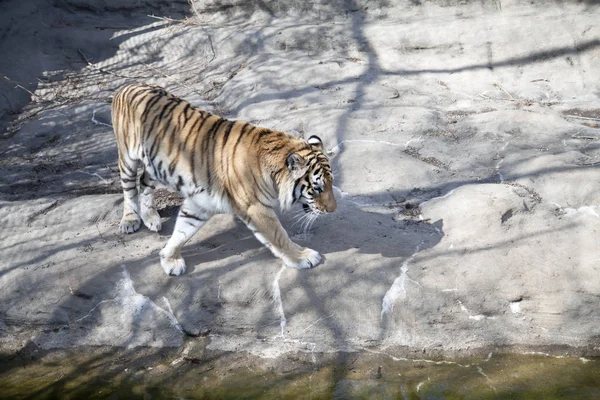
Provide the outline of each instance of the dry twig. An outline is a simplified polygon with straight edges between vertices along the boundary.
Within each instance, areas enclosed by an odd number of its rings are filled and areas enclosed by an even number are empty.
[[[81,49],[78,49],[79,54],[80,54],[85,62],[91,67],[101,73],[105,74],[109,74],[120,78],[131,79],[140,79],[140,77],[133,77],[117,74],[111,71],[108,71],[97,66],[90,61],[85,55],[82,51]]]
[[[3,74],[2,76],[7,80],[10,82],[14,83],[16,85],[15,87],[22,89],[28,93],[33,97],[39,99],[37,100],[41,100],[39,96],[36,95],[32,92],[26,88],[10,78]]]

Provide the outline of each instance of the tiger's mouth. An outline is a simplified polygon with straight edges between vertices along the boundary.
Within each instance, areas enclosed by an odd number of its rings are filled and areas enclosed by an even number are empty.
[[[306,204],[302,204],[303,209],[305,213],[310,213],[312,211],[310,207]]]

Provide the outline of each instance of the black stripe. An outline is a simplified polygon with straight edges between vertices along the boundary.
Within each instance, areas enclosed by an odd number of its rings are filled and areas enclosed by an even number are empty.
[[[158,115],[157,119],[160,123],[162,121],[165,114],[170,107],[173,106],[173,108],[177,106],[177,103],[174,102],[169,99],[168,98],[166,104],[162,107],[161,111]]]
[[[212,174],[211,169],[209,165],[207,165],[207,171],[206,169],[207,179],[207,190],[210,195],[211,192],[211,188]]]
[[[141,94],[145,93],[145,87],[140,85],[132,85],[131,90],[128,91],[126,97],[129,101],[130,105],[134,99]]]
[[[184,122],[180,129],[182,129],[187,123],[189,119],[189,118],[187,115],[188,110],[190,109],[191,105],[190,103],[187,103],[182,113],[184,117]]]
[[[232,154],[232,162],[236,154],[237,148],[243,136],[243,129],[238,136],[238,138],[235,143],[233,147]]]
[[[155,131],[157,122],[159,125],[161,121],[161,120],[157,109],[155,111],[151,121],[150,122],[147,133],[147,141],[151,136]],[[167,106],[163,106],[163,108],[165,107]]]
[[[118,96],[125,98],[129,92],[140,86],[131,84],[125,86],[119,91]]]
[[[277,180],[278,176],[286,170],[286,167],[283,167],[281,168],[277,171],[272,174],[274,180]]]
[[[199,122],[203,124],[205,120],[202,116],[198,116],[191,127],[188,134],[185,138],[182,144],[182,148],[186,149],[186,145],[188,140],[192,135],[197,134],[202,127],[202,124],[200,127],[196,132],[195,128],[196,126]]]
[[[186,127],[189,125],[190,121],[194,121],[192,126],[196,124],[198,122],[198,118],[202,119],[201,118],[201,114],[196,111],[195,107],[191,105],[188,102],[189,108],[186,107],[186,111],[183,111],[186,113],[185,117],[185,121],[183,125],[181,126],[180,130],[181,134],[182,134]],[[187,110],[190,110],[189,115],[188,117],[187,113]]]
[[[178,125],[175,125],[171,120],[170,128],[172,129],[167,129],[164,134],[167,138],[167,156],[170,156],[174,146],[174,142],[177,134],[177,132],[179,129]]]
[[[158,152],[156,148],[158,141],[164,139],[166,132],[163,132],[159,139],[159,135],[158,132],[155,136],[156,138],[152,145],[150,149],[149,156],[152,158],[154,158]],[[173,106],[169,111],[170,114],[179,103],[173,101],[164,106],[163,108],[158,119],[159,123],[160,123],[163,119],[164,114],[169,107],[169,106],[173,105]]]
[[[296,189],[302,178],[298,178],[300,179],[297,179],[293,187],[293,202],[295,202],[299,199],[296,196]],[[301,191],[302,193],[302,188]]]
[[[203,143],[203,153],[208,153],[208,150],[212,141],[214,141],[214,137],[216,132],[219,128],[221,124],[226,120],[222,119],[218,119],[220,120],[216,121],[209,131],[208,131],[206,137],[205,135],[205,140]]]
[[[148,93],[146,90],[142,89],[141,90],[133,95],[129,100],[130,107],[133,109],[137,108],[142,102],[145,98],[145,97]]]
[[[257,198],[257,200],[263,207],[267,208],[271,208],[272,207],[264,203]]]
[[[161,159],[158,163],[157,167],[158,173],[158,177],[164,181],[166,181],[166,172],[164,168],[163,170],[163,162]]]
[[[240,135],[243,135],[244,133],[244,131],[250,124],[246,122],[245,124],[244,122],[244,124],[240,130]]]
[[[147,188],[151,188],[153,191],[155,188],[155,186],[150,184],[151,183],[148,183],[140,182],[140,188],[142,189]]]
[[[246,133],[243,131],[251,124],[246,123],[245,124],[242,129],[235,144],[233,148],[232,155],[232,159],[233,159],[237,150],[237,148],[242,138]],[[250,133],[256,128],[254,126],[247,132]]]
[[[269,151],[275,152],[280,150],[284,148],[285,146],[285,144],[281,144],[279,145],[274,147]]]
[[[206,221],[207,220],[200,217],[189,213],[183,210],[180,210],[180,216],[186,218],[193,219],[202,222]]]
[[[225,151],[225,147],[231,131],[232,131],[233,127],[238,121],[233,121],[226,132],[221,149],[221,156],[220,160],[222,171],[224,171],[222,186],[228,198],[231,199],[231,194],[227,188],[230,183],[229,176],[229,168],[232,160],[227,157],[227,153]]]
[[[170,163],[168,169],[169,174],[171,177],[174,173],[176,166],[177,163],[175,162],[178,160],[177,155]]]
[[[140,185],[141,189],[142,187],[146,188],[148,187],[152,189],[153,190],[157,188],[154,185],[148,184],[141,182],[140,181]]]
[[[151,180],[149,176],[149,175],[145,169],[144,169],[140,178],[140,182],[145,184],[147,180],[148,181]]]
[[[268,199],[272,197],[269,193],[266,193],[260,184],[256,179],[256,177],[252,174],[255,185],[263,196]]]
[[[212,166],[214,158],[214,145],[216,140],[215,135],[221,124],[226,121],[223,119],[219,119],[208,132],[204,139],[202,152],[204,156],[206,161],[207,187],[208,193],[212,192],[211,191],[212,181]],[[212,151],[210,150],[212,146]]]
[[[157,133],[152,139],[153,139],[151,146],[147,155],[151,162],[153,160],[158,152],[158,150],[157,149],[155,153],[155,150],[158,146],[160,139],[158,135]]]
[[[236,122],[237,121],[230,121],[229,120],[230,124],[227,130],[225,131],[223,139],[222,148],[223,149],[224,149],[226,145],[231,131]]]
[[[212,180],[212,168],[214,167],[215,159],[215,148],[217,144],[217,133],[223,124],[229,122],[225,119],[221,119],[216,125],[208,139],[210,141],[208,144],[208,157],[206,161],[206,170],[208,173],[208,185],[207,189],[209,194],[211,192]]]
[[[201,124],[196,133],[190,150],[191,158],[191,168],[193,176],[192,178],[193,180],[193,184],[197,184],[196,173],[195,163],[196,153],[196,145],[201,132],[203,126],[208,119],[209,118],[204,118],[201,123]]]
[[[136,176],[137,178],[137,171],[135,172],[131,169],[127,163],[123,162],[122,161],[119,165],[122,170],[126,170],[125,171],[128,176]]]
[[[255,144],[264,137],[271,134],[272,132],[271,130],[267,129],[260,131],[260,133],[256,135],[256,136],[253,142]],[[265,143],[267,143],[266,140]]]
[[[141,122],[145,125],[147,121],[148,114],[152,111],[152,109],[159,100],[160,100],[161,96],[155,95],[147,104],[141,116]],[[142,134],[144,135],[148,132],[144,132]]]

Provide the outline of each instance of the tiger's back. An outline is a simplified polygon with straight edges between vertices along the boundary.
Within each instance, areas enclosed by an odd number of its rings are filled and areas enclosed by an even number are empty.
[[[114,98],[112,107],[113,123],[119,147],[119,167],[126,169],[137,161],[143,164],[144,173],[148,173],[151,180],[156,180],[187,197],[200,190],[214,189],[215,183],[213,179],[212,164],[221,161],[221,153],[209,150],[209,138],[216,134],[216,127],[226,124],[239,138],[239,129],[234,130],[235,122],[225,120],[200,109],[181,99],[171,95],[159,87],[136,85],[129,85],[120,90]]]

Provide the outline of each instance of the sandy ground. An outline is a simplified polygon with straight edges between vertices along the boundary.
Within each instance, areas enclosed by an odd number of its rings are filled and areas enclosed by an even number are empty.
[[[184,348],[190,337],[203,337],[211,351],[239,351],[265,358],[301,351],[311,355],[364,350],[396,355],[423,353],[448,356],[499,351],[600,355],[600,249],[596,242],[600,223],[600,148],[600,9],[591,2],[498,1],[464,5],[454,1],[370,2],[335,1],[325,5],[301,2],[196,2],[194,11],[187,2],[57,0],[32,2],[0,2],[0,123],[3,130],[0,151],[0,348],[12,352],[31,345],[44,350],[91,346]],[[282,216],[293,239],[323,253],[326,261],[310,271],[287,270],[239,223],[230,216],[216,216],[184,249],[189,269],[182,277],[167,277],[158,264],[158,253],[172,230],[179,199],[163,191],[159,199],[164,229],[158,234],[144,229],[130,236],[117,233],[122,204],[117,173],[117,153],[110,122],[110,98],[118,86],[131,81],[156,83],[218,114],[304,135],[319,134],[331,151],[339,209],[304,232],[290,216]]]

